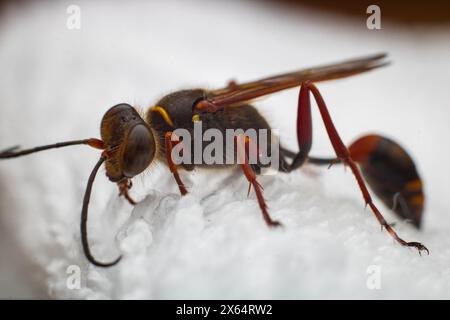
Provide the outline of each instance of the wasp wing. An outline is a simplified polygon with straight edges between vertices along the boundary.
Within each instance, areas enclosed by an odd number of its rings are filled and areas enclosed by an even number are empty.
[[[282,74],[251,82],[240,84],[230,83],[228,87],[222,89],[209,91],[206,101],[218,107],[230,106],[238,104],[266,95],[294,87],[300,86],[302,82],[308,81],[315,82],[343,78],[361,73],[387,65],[389,63],[384,61],[386,53],[380,54],[349,60],[343,62],[300,70],[294,72]]]

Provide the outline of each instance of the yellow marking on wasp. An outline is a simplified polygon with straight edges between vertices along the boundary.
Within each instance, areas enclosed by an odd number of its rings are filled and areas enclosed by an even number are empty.
[[[152,112],[157,112],[161,115],[164,120],[169,126],[174,127],[174,125],[168,113],[163,107],[159,106],[153,106],[155,107],[151,107],[150,110]]]
[[[420,191],[422,188],[422,183],[420,179],[416,179],[411,181],[410,181],[405,184],[404,188],[408,191]]]
[[[194,116],[193,114],[192,120],[193,122],[200,121],[201,120],[200,115],[196,114]]]
[[[422,205],[424,201],[424,199],[423,195],[419,195],[415,196],[411,198],[410,198],[408,202],[413,205]]]

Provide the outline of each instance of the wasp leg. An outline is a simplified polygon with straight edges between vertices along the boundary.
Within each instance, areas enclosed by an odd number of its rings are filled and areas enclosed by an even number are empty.
[[[308,89],[303,84],[300,89],[297,110],[297,139],[299,148],[299,152],[295,154],[287,150],[282,148],[280,153],[282,161],[282,166],[280,166],[281,170],[286,172],[290,172],[302,166],[307,159],[312,145],[312,123],[310,103],[310,97]],[[284,157],[289,157],[293,159],[290,165],[284,160]]]
[[[132,184],[131,180],[127,179],[124,179],[117,183],[117,184],[119,188],[119,196],[124,196],[124,197],[131,205],[135,205],[138,203],[130,196],[128,191],[131,189],[132,185]]]
[[[386,206],[390,208],[401,218],[411,221],[415,227],[420,228],[423,212],[425,199],[422,182],[413,160],[406,150],[397,143],[385,137],[373,134],[369,134],[359,138],[348,147],[352,159],[357,162],[365,180],[373,192]],[[308,157],[308,163],[316,165],[326,165],[330,166],[336,163],[343,163],[337,158],[320,158]],[[291,151],[284,149],[282,151],[285,156],[289,158],[293,158],[295,154]]]
[[[166,132],[165,137],[165,145],[166,157],[169,168],[173,175],[176,181],[180,191],[181,195],[185,195],[187,194],[187,190],[179,175],[176,164],[174,163],[171,155],[172,153],[173,145],[172,136],[172,132]]]
[[[251,150],[250,145],[250,138],[246,136],[242,135],[235,136],[235,142],[237,142],[237,151],[239,163],[244,174],[250,184],[249,187],[249,193],[252,186],[255,191],[258,203],[265,221],[268,226],[271,227],[281,226],[280,222],[272,220],[268,212],[266,202],[263,196],[262,190],[262,186],[258,183],[256,179],[256,175],[248,161],[249,158],[248,155],[249,150]]]
[[[405,246],[415,247],[419,250],[419,254],[423,250],[429,252],[425,246],[417,242],[408,242],[399,237],[393,228],[389,225],[373,202],[364,180],[358,167],[353,159],[349,150],[343,143],[333,123],[324,100],[316,86],[309,82],[304,82],[301,90],[305,89],[308,95],[312,92],[318,107],[327,132],[332,145],[339,160],[351,168],[352,172],[356,179],[366,204],[370,207],[375,216],[379,222],[398,243]],[[299,112],[307,115],[305,117],[299,116],[297,123],[305,126],[304,119],[308,119],[310,122],[310,108],[309,99],[303,98],[300,92],[300,104],[307,102],[299,107]],[[308,146],[308,136],[311,132],[311,123],[306,123],[307,128],[305,129],[298,128],[299,135],[299,144],[304,143]],[[306,141],[300,139],[306,139]]]

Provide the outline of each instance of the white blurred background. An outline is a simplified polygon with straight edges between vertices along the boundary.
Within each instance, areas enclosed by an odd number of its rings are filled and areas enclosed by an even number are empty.
[[[117,254],[112,240],[120,227],[124,234],[119,240],[125,259],[119,267],[106,271],[87,266],[80,251],[78,228],[81,203],[87,177],[97,158],[95,151],[80,147],[49,152],[0,163],[0,298],[450,298],[450,221],[447,184],[450,178],[446,162],[450,155],[448,144],[450,89],[449,40],[450,24],[440,16],[434,24],[431,11],[422,13],[431,21],[415,21],[408,13],[418,9],[405,5],[398,20],[390,7],[381,6],[382,30],[367,30],[365,7],[356,6],[338,10],[296,2],[244,1],[164,1],[33,1],[16,4],[3,3],[0,8],[0,149],[17,144],[27,147],[60,141],[98,136],[101,117],[110,106],[124,101],[145,108],[166,94],[177,89],[195,87],[218,88],[232,78],[241,81],[379,52],[388,52],[391,66],[358,77],[321,84],[320,88],[343,140],[347,143],[367,131],[382,133],[399,141],[415,158],[425,183],[427,199],[423,230],[418,232],[405,223],[397,226],[403,237],[424,242],[431,250],[430,257],[419,257],[415,252],[395,245],[386,233],[381,233],[375,219],[365,210],[352,177],[337,167],[328,171],[308,168],[289,177],[278,175],[272,180],[262,179],[273,216],[285,223],[286,231],[270,233],[263,224],[253,197],[246,200],[246,182],[238,175],[218,175],[212,178],[207,173],[195,172],[192,177],[185,177],[193,190],[193,196],[177,201],[177,190],[167,169],[161,166],[137,181],[133,194],[144,202],[134,210],[116,198],[116,188],[102,177],[96,180],[91,209],[90,229],[94,251],[104,260]],[[290,90],[256,103],[275,129],[280,129],[282,142],[292,148],[296,147],[294,118],[298,91]],[[329,156],[333,153],[318,116],[315,111],[313,155]],[[71,264],[79,264],[83,271],[83,287],[79,290],[67,290],[65,269]],[[367,266],[382,265],[382,290],[370,290],[365,286]],[[67,7],[77,5],[81,11],[81,29],[67,29]],[[152,209],[158,203],[171,218],[155,218]],[[208,195],[206,183],[221,191]],[[386,208],[382,208],[389,220],[396,220]],[[162,223],[167,233],[158,232],[158,223]]]

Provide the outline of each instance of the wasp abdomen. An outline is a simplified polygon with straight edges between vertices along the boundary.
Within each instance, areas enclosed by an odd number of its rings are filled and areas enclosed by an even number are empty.
[[[368,135],[359,139],[352,143],[349,149],[352,157],[360,165],[362,172],[374,193],[389,207],[393,209],[402,218],[411,220],[416,227],[420,227],[422,214],[424,206],[424,197],[422,183],[413,160],[409,155],[400,145],[389,139],[378,135]]]

